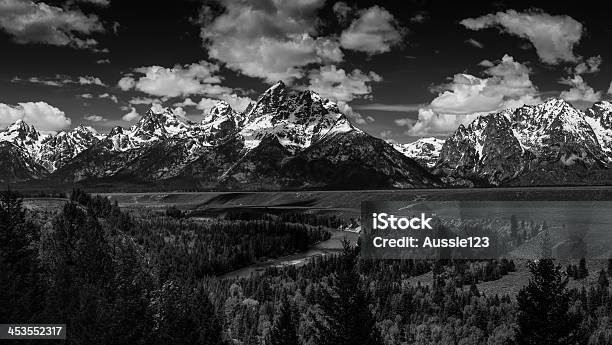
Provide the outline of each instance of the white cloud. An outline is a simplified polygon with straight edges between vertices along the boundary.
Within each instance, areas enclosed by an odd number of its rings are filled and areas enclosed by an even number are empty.
[[[11,82],[26,82],[36,84],[41,84],[49,86],[63,87],[63,86],[71,84],[90,85],[106,86],[98,77],[90,76],[81,76],[76,79],[66,75],[57,74],[52,77],[31,77],[27,79],[23,79],[18,77],[11,78]]]
[[[416,120],[411,118],[400,118],[394,120],[394,123],[399,126],[411,126],[415,124]]]
[[[598,55],[589,58],[577,65],[574,69],[574,73],[577,74],[596,73],[600,71],[600,66],[602,62],[602,59],[600,55]]]
[[[423,11],[416,14],[410,18],[410,22],[417,23],[422,23],[426,22],[429,18],[429,16],[427,12]]]
[[[109,94],[110,93],[105,93],[98,95],[98,98],[105,99],[110,99],[112,102],[117,103],[118,103],[118,99],[117,96]]]
[[[133,88],[139,91],[156,96],[173,97],[197,94],[203,94],[216,95],[232,91],[228,88],[218,85],[221,81],[221,77],[216,75],[219,69],[217,65],[204,61],[183,66],[177,65],[171,68],[167,68],[159,66],[150,66],[137,68],[133,71],[144,75],[137,79],[130,75],[125,76],[119,80],[118,85],[122,90],[126,91]]]
[[[2,0],[0,4],[0,28],[12,36],[14,41],[21,44],[38,43],[60,46],[68,46],[81,49],[95,49],[98,42],[89,37],[92,33],[104,32],[104,28],[96,15],[86,15],[79,10],[56,7],[42,2],[36,2],[29,0]]]
[[[612,82],[611,82],[608,90],[607,93],[612,95]]]
[[[202,98],[196,106],[197,109],[201,110],[203,114],[208,114],[213,107],[219,103],[219,100],[217,99],[206,98]]]
[[[361,114],[353,110],[351,106],[347,103],[343,101],[338,101],[337,104],[339,111],[350,119],[352,119],[355,123],[360,124],[365,124],[369,122],[374,122],[374,120],[371,116],[367,116],[365,117]]]
[[[219,97],[230,105],[232,109],[239,113],[245,111],[249,104],[254,103],[254,102],[251,98],[247,97],[239,96],[235,94],[227,94]]]
[[[70,119],[66,117],[65,113],[59,109],[44,102],[27,102],[23,103],[19,103],[16,106],[0,103],[0,125],[5,126],[11,124],[20,119],[29,124],[35,125],[37,129],[50,131],[63,129],[68,127],[71,123]]]
[[[368,95],[372,92],[370,83],[382,81],[382,77],[373,72],[365,73],[358,69],[355,69],[349,73],[342,69],[337,68],[335,65],[321,67],[317,70],[312,70],[309,74],[309,84],[308,89],[312,90],[318,93],[323,97],[338,101],[348,102],[358,97],[363,97]]]
[[[578,58],[573,51],[574,46],[580,41],[583,31],[583,25],[568,15],[551,15],[540,11],[520,12],[513,10],[504,11],[475,18],[464,19],[460,23],[470,30],[480,30],[492,27],[497,27],[504,32],[527,39],[533,44],[541,60],[548,64],[557,64],[564,61],[576,62]]]
[[[228,67],[248,76],[260,78],[272,83],[281,80],[289,82],[304,75],[303,67],[309,64],[316,63],[339,62],[343,56],[338,42],[331,38],[324,37],[316,38],[317,11],[324,5],[324,0],[276,1],[264,2],[253,2],[222,0],[225,12],[212,19],[210,7],[204,6],[201,17],[203,22],[201,36],[211,58],[221,61]]]
[[[446,135],[455,131],[460,124],[468,124],[478,117],[480,113],[465,115],[453,115],[439,114],[430,109],[422,108],[419,111],[417,120],[411,123],[407,122],[404,124],[410,128],[405,133],[409,135],[420,136]]]
[[[182,107],[176,107],[172,109],[172,113],[177,116],[180,117],[184,118],[186,115],[186,113]]]
[[[480,48],[480,49],[484,48],[484,45],[480,42],[472,38],[469,39],[465,41],[465,42],[473,46],[473,47]]]
[[[140,114],[137,113],[135,108],[133,107],[131,107],[131,109],[129,113],[126,114],[121,118],[125,121],[130,122],[140,118],[141,117]]]
[[[343,21],[346,21],[349,15],[353,10],[347,3],[340,1],[342,2],[337,2],[333,5],[332,9],[338,18]]]
[[[86,3],[90,3],[98,6],[105,7],[109,6],[111,1],[109,0],[77,0],[77,1]]]
[[[135,79],[131,76],[123,76],[118,82],[118,86],[121,90],[126,91],[130,90],[130,89],[134,88],[134,87],[136,83]]]
[[[178,107],[189,107],[189,106],[193,107],[197,106],[197,102],[196,104],[190,97],[186,98],[181,102],[174,103],[173,106]]]
[[[96,115],[92,114],[84,117],[85,120],[93,122],[98,122],[105,121],[107,120],[103,117],[99,115]]]
[[[239,113],[243,112],[247,108],[250,103],[254,103],[252,99],[248,97],[242,97],[235,94],[230,94],[226,95],[222,95],[217,99],[203,97],[197,104],[191,98],[187,98],[182,102],[173,104],[175,106],[184,107],[191,106],[195,107],[200,110],[202,110],[203,114],[208,114],[211,108],[221,101],[227,102],[233,110]]]
[[[360,12],[359,18],[352,22],[349,28],[342,32],[340,39],[341,46],[346,49],[365,52],[369,54],[376,54],[389,52],[393,46],[401,42],[403,34],[401,28],[399,28],[393,15],[385,9],[378,6],[374,6]]]
[[[131,99],[130,98],[129,104],[134,105],[139,105],[143,104],[147,105],[159,103],[163,103],[161,102],[163,101],[157,98],[141,97],[136,97]]]
[[[425,105],[423,104],[389,104],[374,103],[370,104],[359,105],[354,108],[364,110],[371,110],[391,112],[412,112],[417,111]]]
[[[601,91],[596,91],[590,86],[584,80],[580,75],[574,75],[574,78],[564,78],[560,80],[561,84],[569,85],[571,89],[561,92],[560,97],[565,100],[569,102],[587,102],[591,103],[601,100]]]
[[[98,64],[110,64],[110,60],[108,59],[100,59],[95,62]]]
[[[80,76],[77,82],[82,85],[92,85],[105,86],[105,84],[99,79],[101,78],[90,76]]]
[[[530,71],[528,67],[514,60],[511,56],[506,55],[498,63],[486,69],[484,78],[462,73],[455,75],[450,83],[441,86],[438,96],[432,100],[428,106],[419,109],[417,122],[408,130],[408,134],[418,136],[447,134],[455,130],[459,124],[467,124],[479,115],[499,111],[510,108],[515,108],[527,104],[535,104],[541,101],[537,94],[537,90],[529,78]]]

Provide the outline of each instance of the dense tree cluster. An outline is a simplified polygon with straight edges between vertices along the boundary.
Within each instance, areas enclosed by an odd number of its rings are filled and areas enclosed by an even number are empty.
[[[217,275],[261,259],[298,251],[329,236],[322,223],[277,217],[198,220],[150,212],[125,212],[107,199],[75,191],[60,212],[49,219],[24,209],[20,196],[9,192],[0,197],[0,323],[67,323],[70,335],[67,344],[211,344],[272,345],[383,344],[387,345],[428,344],[611,344],[612,300],[606,271],[600,271],[597,286],[568,290],[566,276],[548,259],[531,264],[532,279],[516,298],[506,295],[484,294],[479,289],[478,283],[496,280],[517,269],[513,260],[396,260],[390,261],[359,258],[359,249],[346,244],[341,254],[316,258],[304,266],[274,267],[247,278],[218,279]]]

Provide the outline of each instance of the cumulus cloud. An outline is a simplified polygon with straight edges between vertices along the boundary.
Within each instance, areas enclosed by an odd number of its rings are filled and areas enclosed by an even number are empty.
[[[316,38],[317,11],[324,5],[324,0],[279,1],[254,2],[223,0],[221,2],[225,10],[222,14],[213,18],[209,7],[204,6],[201,17],[203,24],[201,35],[210,57],[223,62],[228,67],[248,76],[260,78],[272,83],[281,80],[289,82],[304,75],[303,67],[312,63],[339,62],[343,57],[338,41],[325,37]]]
[[[227,102],[232,108],[234,110],[239,113],[245,111],[249,105],[250,104],[255,102],[249,97],[239,96],[235,94],[225,94],[219,98]]]
[[[611,82],[608,90],[607,93],[612,95],[612,82]]]
[[[400,28],[392,14],[385,9],[378,6],[374,6],[361,12],[359,17],[351,23],[350,27],[343,31],[340,37],[340,43],[343,48],[352,50],[365,52],[369,54],[376,54],[389,52],[393,46],[401,42],[404,30]]]
[[[552,15],[539,11],[518,12],[514,10],[505,11],[474,18],[463,19],[460,23],[467,28],[473,30],[481,30],[487,28],[496,27],[506,33],[527,39],[533,44],[539,57],[543,62],[553,65],[566,61],[575,62],[579,60],[573,51],[574,46],[580,41],[583,33],[583,25],[568,15]]]
[[[202,111],[203,114],[209,114],[211,109],[220,102],[219,101],[218,99],[204,98],[203,98],[196,104],[196,108]]]
[[[473,46],[473,47],[480,48],[480,49],[484,48],[484,45],[480,42],[472,38],[469,39],[464,42],[467,43]]]
[[[177,116],[182,118],[186,117],[186,113],[187,114],[183,108],[181,107],[176,107],[172,109],[172,113]]]
[[[59,46],[67,46],[80,49],[95,49],[98,42],[89,36],[93,33],[106,31],[96,15],[86,15],[79,10],[62,8],[49,5],[43,2],[36,2],[29,0],[2,0],[0,4],[0,29],[11,35],[14,41],[19,44],[38,43]]]
[[[44,102],[27,102],[23,103],[19,103],[16,106],[0,103],[0,125],[5,126],[11,124],[20,119],[30,124],[35,125],[37,129],[50,131],[59,130],[66,128],[71,125],[71,120],[67,118],[64,112],[59,109]]]
[[[132,75],[127,75],[120,79],[118,83],[119,88],[125,91],[133,89],[155,96],[166,97],[173,97],[197,94],[204,94],[215,95],[229,92],[231,90],[225,87],[220,86],[221,77],[215,74],[220,70],[217,65],[202,60],[201,62],[183,66],[177,65],[171,68],[167,68],[159,66],[152,66],[136,68],[134,72],[143,75],[137,78]]]
[[[191,98],[187,98],[180,102],[174,104],[175,107],[195,107],[200,110],[202,110],[204,114],[207,114],[213,106],[221,101],[227,102],[233,110],[240,113],[246,110],[249,104],[253,103],[252,99],[248,97],[239,96],[235,94],[225,94],[227,95],[222,95],[217,99],[213,98],[209,98],[203,97],[198,103],[194,102]]]
[[[343,101],[338,101],[337,104],[339,111],[350,119],[352,119],[355,123],[360,124],[365,124],[369,122],[374,122],[374,119],[370,116],[364,116],[358,112],[355,111],[347,102]]]
[[[77,82],[82,85],[92,85],[105,86],[105,85],[101,80],[100,78],[91,76],[82,76],[78,78]]]
[[[580,74],[595,73],[599,72],[601,63],[602,63],[602,59],[600,55],[596,56],[594,56],[589,58],[575,66],[574,71],[574,73],[580,75]]]
[[[416,123],[409,128],[408,135],[434,135],[447,134],[455,130],[458,125],[469,123],[479,115],[499,111],[510,108],[515,108],[527,104],[535,104],[541,101],[537,94],[537,90],[530,79],[530,68],[514,60],[511,56],[506,55],[498,63],[486,69],[483,78],[464,73],[456,74],[450,83],[438,87],[439,92],[436,98],[431,101],[429,105],[418,110],[418,117]]]
[[[416,120],[411,118],[400,118],[394,120],[394,123],[399,126],[411,126],[415,124]]]
[[[98,122],[105,121],[107,120],[103,117],[99,115],[92,114],[84,117],[85,120],[93,122]]]
[[[571,89],[561,92],[560,97],[565,100],[569,102],[581,104],[579,103],[583,102],[592,103],[601,100],[602,95],[601,91],[596,91],[590,86],[586,82],[580,75],[575,75],[571,78],[562,78],[560,81],[561,84],[569,85]]]
[[[100,59],[95,62],[98,64],[109,64],[111,63],[110,59]]]
[[[309,74],[309,84],[308,89],[312,90],[318,93],[322,96],[337,101],[341,101],[348,102],[358,97],[363,97],[369,95],[371,91],[370,83],[382,81],[382,77],[373,72],[365,73],[358,69],[355,69],[349,73],[342,69],[338,68],[334,65],[320,67],[318,70],[312,70]]]
[[[131,109],[130,112],[122,116],[122,119],[125,121],[130,122],[138,119],[141,117],[140,114],[139,115],[134,107],[129,108]]]
[[[336,15],[341,21],[345,21],[348,19],[349,15],[353,10],[346,2],[337,2],[333,5],[332,9]]]

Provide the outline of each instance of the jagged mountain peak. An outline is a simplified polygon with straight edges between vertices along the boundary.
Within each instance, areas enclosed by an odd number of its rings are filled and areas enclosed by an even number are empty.
[[[124,132],[124,131],[123,127],[119,126],[116,126],[111,129],[112,130],[108,133],[107,137],[111,137],[116,135],[119,134],[123,134]]]
[[[17,121],[10,125],[6,128],[5,133],[11,136],[14,136],[19,139],[24,140],[28,139],[37,140],[40,135],[33,125],[29,125],[23,119],[18,119]]]
[[[188,130],[189,126],[188,121],[166,108],[156,106],[152,106],[146,113],[131,129],[131,135],[141,140],[148,141],[154,139],[164,138],[175,135]]]
[[[593,104],[590,108],[585,111],[586,116],[598,120],[603,127],[608,129],[612,129],[612,103],[607,101],[600,101]]]
[[[228,102],[224,101],[220,101],[214,105],[210,110],[208,114],[202,122],[204,124],[212,122],[217,120],[221,118],[227,118],[235,116],[236,112],[232,108]]]

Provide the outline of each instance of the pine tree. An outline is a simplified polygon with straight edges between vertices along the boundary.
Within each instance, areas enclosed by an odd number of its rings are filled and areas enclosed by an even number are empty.
[[[608,261],[607,269],[608,275],[610,275],[612,278],[612,258],[609,258]]]
[[[587,277],[588,277],[589,274],[585,258],[581,258],[579,263],[577,275],[578,279],[583,279]]]
[[[563,278],[560,267],[555,265],[551,259],[543,259],[530,264],[531,278],[528,285],[521,290],[517,298],[519,310],[517,324],[516,340],[518,345],[573,345],[586,343],[586,338],[581,330],[581,315],[570,313],[569,308],[570,296],[566,288],[567,280]]]
[[[355,268],[356,250],[345,240],[338,270],[333,281],[333,296],[327,296],[327,300],[323,305],[329,318],[329,326],[324,332],[323,340],[326,344],[341,345],[376,345],[382,343],[373,317],[368,308],[367,299],[360,286],[360,277]]]
[[[606,272],[602,269],[599,273],[598,282],[598,286],[601,291],[607,291],[607,290],[609,286],[609,282],[606,276]]]
[[[278,317],[275,321],[270,334],[270,345],[299,345],[295,322],[293,320],[291,308],[289,303],[286,298],[286,294],[284,294],[280,306]]]
[[[480,296],[480,293],[477,287],[477,286],[473,280],[472,283],[470,287],[470,293],[475,296],[478,297]]]

